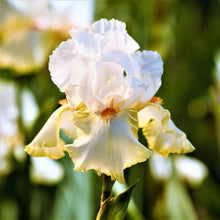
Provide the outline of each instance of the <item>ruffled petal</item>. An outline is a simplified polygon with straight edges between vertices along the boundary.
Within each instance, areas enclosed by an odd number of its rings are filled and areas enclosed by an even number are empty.
[[[92,125],[89,134],[86,132],[71,145],[66,145],[65,147],[75,164],[75,170],[80,170],[85,171],[89,169],[93,169],[97,170],[99,174],[104,173],[107,175],[111,176],[112,180],[117,180],[121,183],[124,182],[124,177],[123,170],[137,163],[145,161],[150,156],[151,152],[144,146],[138,142],[137,137],[138,124],[137,119],[137,112],[133,109],[127,109],[124,111],[119,113],[114,117],[102,118],[101,114],[96,113],[83,113],[84,109],[77,111],[73,116],[73,121],[78,121],[79,128],[86,128],[86,124]]]
[[[132,53],[140,48],[139,46],[127,32],[125,28],[126,27],[125,23],[114,19],[110,20],[102,19],[93,24],[93,25],[86,28],[77,29],[73,28],[70,32],[73,41],[79,54],[90,58],[98,56],[109,53],[110,51],[119,50],[125,51],[127,53]]]
[[[102,110],[104,107],[103,103],[99,101],[97,96],[94,94],[94,90],[92,86],[92,82],[94,81],[95,72],[94,68],[90,68],[90,71],[82,77],[78,91],[80,93],[78,93],[80,97],[86,105],[90,110],[95,112],[99,110]],[[93,74],[90,73],[92,72]]]
[[[146,102],[151,99],[161,84],[160,78],[163,70],[162,61],[159,54],[151,51],[135,52],[140,46],[127,34],[125,27],[125,23],[113,19],[109,21],[105,19],[101,20],[86,28],[72,29],[71,32],[72,39],[62,43],[53,53],[50,57],[49,67],[53,81],[59,87],[61,91],[65,92],[69,103],[72,109],[75,109],[80,102],[82,100],[90,110],[94,112],[102,110],[107,107],[114,99],[114,104],[120,102],[121,110],[132,106],[138,99],[142,102]]]
[[[95,71],[95,76],[93,82],[93,86],[94,92],[99,98],[100,100],[100,91],[113,77],[117,77],[119,79],[123,77],[123,70],[120,66],[115,63],[109,62],[104,62],[101,60],[100,60],[96,63],[95,67],[96,73]]]
[[[125,31],[125,27],[126,27],[125,23],[117,20],[116,19],[112,19],[108,21],[107,19],[100,19],[100,20],[93,23],[92,26],[92,31],[95,33],[101,34],[105,34],[106,32],[113,31]]]
[[[92,32],[98,34],[107,36],[101,43],[101,48],[104,50],[101,52],[107,53],[108,51],[117,50],[123,50],[129,52],[127,53],[132,53],[140,48],[138,44],[131,36],[127,34],[126,28],[126,24],[123,22],[113,19],[109,20],[105,19],[101,19],[93,24],[92,27]]]
[[[131,105],[138,99],[142,102],[148,102],[155,94],[159,88],[161,84],[161,77],[163,70],[163,63],[159,54],[159,53],[151,51],[145,51],[141,52],[139,51],[129,55],[126,51],[118,50],[114,50],[103,56],[103,60],[107,62],[112,62],[116,63],[122,67],[126,71],[127,76],[124,80],[130,81],[130,86],[134,92],[130,98],[127,102]]]
[[[89,33],[88,30],[74,29],[73,28],[70,32],[70,33],[75,44],[77,50],[79,54],[83,56],[93,58],[91,57],[98,56],[100,53],[100,44],[102,38],[104,38],[100,35],[92,33]]]
[[[168,156],[169,153],[186,153],[191,152],[195,149],[186,137],[185,133],[184,133],[176,127],[170,118],[170,114],[168,110],[163,109],[160,105],[150,104],[138,113],[139,122],[139,126],[143,128],[143,133],[147,140],[149,148],[155,151],[163,156]]]
[[[117,47],[117,50],[110,50],[109,53],[105,54],[103,54],[103,60],[107,62],[114,62],[121,66],[124,70],[125,70],[126,74],[130,75],[134,74],[135,71],[133,61],[130,54],[129,54],[125,51],[119,50]]]
[[[88,61],[89,60],[84,57],[78,56],[78,52],[72,39],[70,39],[66,41],[61,43],[59,47],[55,50],[53,52],[50,56],[49,64],[49,68],[53,82],[57,85],[62,92],[66,92],[66,88],[71,84],[74,85],[78,85],[80,81],[83,74],[87,71]]]
[[[25,151],[32,156],[39,157],[47,157],[53,159],[58,159],[64,156],[65,155],[63,152],[64,148],[64,142],[60,139],[59,135],[59,131],[61,127],[64,131],[68,130],[67,134],[73,139],[76,135],[74,128],[73,129],[74,125],[72,124],[73,128],[69,129],[70,127],[69,122],[70,124],[70,118],[68,122],[68,118],[70,115],[70,109],[68,105],[59,108],[53,113],[40,131],[31,143],[25,147]]]
[[[72,62],[76,56],[75,47],[72,41],[70,39],[66,41],[61,43],[59,47],[55,50],[53,52],[51,56],[50,54],[49,66],[49,70],[51,74],[51,77],[53,81],[60,89],[62,91],[66,88],[69,83],[72,69]]]
[[[143,52],[137,51],[137,52],[133,54],[132,58],[134,71],[133,76],[135,77],[145,84],[147,89],[146,89],[144,94],[142,96],[141,100],[142,102],[146,102],[150,100],[155,94],[159,88],[161,84],[161,76],[163,72],[163,62],[159,53],[157,52],[144,50]]]

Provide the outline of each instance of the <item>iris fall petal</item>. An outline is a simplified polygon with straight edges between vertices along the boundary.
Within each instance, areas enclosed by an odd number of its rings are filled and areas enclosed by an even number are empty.
[[[69,117],[70,112],[71,112],[68,105],[59,108],[53,113],[40,131],[31,143],[25,147],[25,151],[32,156],[39,157],[47,157],[53,159],[58,159],[64,156],[63,149],[64,151],[64,142],[60,139],[59,135],[59,131],[61,127],[64,131],[68,131],[68,135],[72,138],[76,137],[75,131],[74,128],[69,129],[70,127],[70,123],[74,126],[71,122],[70,117],[69,120],[65,117]]]
[[[93,169],[97,170],[99,174],[104,173],[107,175],[111,176],[112,180],[117,180],[121,183],[124,182],[124,178],[123,169],[131,166],[137,163],[145,161],[149,157],[151,153],[148,149],[138,142],[137,137],[138,124],[137,119],[137,112],[133,109],[127,109],[113,117],[103,118],[100,114],[76,112],[73,117],[73,121],[76,120],[80,123],[78,126],[85,130],[87,124],[93,123],[90,132],[87,131],[71,145],[66,145],[65,147],[75,164],[75,170],[81,170],[85,171],[89,169]]]
[[[186,137],[185,133],[184,133],[176,127],[170,118],[170,114],[168,110],[163,109],[160,105],[154,104],[149,104],[142,110],[138,113],[139,121],[139,126],[143,128],[143,133],[146,138],[148,142],[148,147],[163,156],[168,156],[169,153],[187,153],[193,151],[194,147],[192,145]]]

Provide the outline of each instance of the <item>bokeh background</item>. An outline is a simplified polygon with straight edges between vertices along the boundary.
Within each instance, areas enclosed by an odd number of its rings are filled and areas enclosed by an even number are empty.
[[[53,50],[63,41],[71,37],[68,31],[73,27],[80,27],[102,18],[114,18],[126,22],[128,33],[139,43],[141,50],[152,50],[160,53],[164,62],[164,73],[162,79],[162,85],[156,96],[163,98],[163,106],[171,112],[172,119],[178,127],[186,133],[188,138],[196,148],[195,152],[182,156],[174,155],[168,158],[162,158],[155,155],[147,162],[136,165],[124,171],[128,186],[140,178],[139,182],[135,188],[125,219],[184,220],[198,219],[205,220],[215,220],[220,219],[220,0],[126,0],[95,0],[72,1],[38,0],[0,0],[0,179],[0,219],[4,220],[23,219],[40,220],[49,219],[59,220],[82,219],[95,219],[98,210],[101,190],[101,181],[95,171],[79,172],[73,172],[74,165],[68,155],[61,159],[56,161],[43,158],[31,158],[23,152],[24,146],[31,141],[55,109],[59,106],[58,101],[65,97],[52,82],[48,69],[48,59]],[[114,193],[121,192],[126,185],[115,184]],[[146,144],[140,129],[139,134],[140,141]],[[66,142],[70,142],[61,130],[61,135]]]

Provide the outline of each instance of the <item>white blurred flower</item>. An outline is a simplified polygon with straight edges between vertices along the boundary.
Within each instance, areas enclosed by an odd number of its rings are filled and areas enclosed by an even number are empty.
[[[90,23],[92,21],[94,8],[93,4],[93,0],[83,1],[62,1],[46,0],[42,1],[30,0],[17,1],[11,0],[0,1],[0,7],[4,10],[1,10],[1,19],[0,23],[1,27],[0,61],[0,65],[5,68],[11,68],[20,73],[27,73],[40,68],[45,65],[49,54],[56,44],[67,38],[67,32],[71,26],[78,26]]]
[[[120,183],[124,181],[123,169],[144,161],[152,154],[145,146],[138,142],[137,127],[144,127],[143,131],[149,142],[149,148],[158,151],[157,142],[162,143],[159,152],[165,156],[171,153],[186,153],[194,149],[184,134],[174,126],[167,111],[162,109],[158,103],[158,99],[153,98],[161,84],[161,77],[163,70],[163,63],[159,54],[152,51],[138,51],[139,46],[127,32],[125,28],[125,23],[113,19],[109,21],[105,19],[101,19],[90,26],[80,29],[73,28],[70,33],[72,38],[60,44],[50,57],[49,68],[53,82],[59,87],[61,91],[66,93],[67,102],[53,113],[46,124],[32,142],[26,147],[26,151],[33,156],[45,156],[56,159],[64,156],[63,150],[67,150],[75,165],[75,170],[82,170],[95,169],[99,174],[104,173]],[[73,144],[65,145],[59,136],[59,129],[63,129],[71,138],[76,139]],[[144,112],[138,115],[138,111],[143,110]]]
[[[7,137],[9,138],[15,135],[18,131],[17,123],[18,111],[16,101],[16,90],[14,85],[9,83],[0,82],[0,101],[1,99],[0,106],[0,137]]]
[[[23,140],[20,133],[18,126],[18,118],[19,112],[17,107],[16,98],[16,88],[13,83],[0,82],[0,100],[1,98],[0,107],[0,177],[5,176],[9,174],[13,168],[11,163],[13,155],[18,162],[22,162],[25,160],[26,156],[24,149]],[[54,184],[58,182],[62,179],[64,172],[62,166],[58,163],[54,161],[47,158],[32,158],[31,161],[30,177],[33,182],[40,184]],[[22,104],[23,110],[22,114],[25,125],[28,126],[34,121],[37,115],[37,108],[32,96],[29,91],[25,89],[22,94]]]
[[[52,185],[56,184],[61,181],[64,175],[64,170],[62,166],[62,165],[55,161],[48,158],[39,158],[31,157],[30,177],[30,178],[33,183],[47,185]]]
[[[154,152],[150,158],[149,163],[150,161],[150,167],[153,175],[155,179],[163,180],[167,180],[171,176],[172,172],[172,163],[170,158],[168,157],[164,157]]]
[[[18,110],[16,100],[16,88],[14,84],[6,82],[0,81],[0,101],[1,99],[0,106],[0,176],[9,174],[12,168],[11,165],[11,156],[13,153],[18,161],[24,161],[26,156],[24,151],[23,140],[22,136],[19,131],[17,122],[18,118]]]
[[[36,102],[32,93],[27,89],[23,89],[21,96],[21,104],[22,104],[21,108],[21,112],[23,123],[25,126],[30,127],[34,122],[37,117],[39,110]]]
[[[12,0],[8,0],[9,4],[20,13],[24,16],[29,17],[33,21],[37,28],[42,29],[40,30],[47,29],[56,29],[60,30],[65,26],[63,25],[70,26],[74,25],[79,26],[86,25],[91,22],[93,18],[94,4],[94,0],[76,1],[71,1],[65,0],[61,1],[47,0],[42,1],[30,0],[16,1]]]
[[[154,153],[151,157],[149,161],[150,161],[150,166],[152,174],[153,175],[155,179],[162,180],[166,181],[167,179],[171,178],[174,169],[178,176],[179,176],[191,186],[194,187],[201,185],[201,184],[208,175],[208,169],[206,165],[198,159],[190,157],[180,155],[173,157],[173,161],[171,161],[171,158],[167,157],[163,157],[158,154]]]
[[[201,161],[195,158],[188,157],[184,156],[177,156],[179,157],[175,157],[175,165],[178,172],[185,181],[189,184],[193,186],[199,186],[208,175],[208,169],[206,165]]]

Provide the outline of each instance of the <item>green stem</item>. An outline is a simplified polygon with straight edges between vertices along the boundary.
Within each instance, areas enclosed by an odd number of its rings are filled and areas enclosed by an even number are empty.
[[[116,181],[111,181],[111,177],[107,176],[104,174],[101,175],[102,183],[102,190],[101,197],[100,208],[96,218],[96,220],[100,220],[101,218],[101,216],[111,199],[112,197],[112,193],[111,191],[113,186],[115,182]]]

